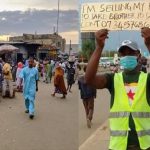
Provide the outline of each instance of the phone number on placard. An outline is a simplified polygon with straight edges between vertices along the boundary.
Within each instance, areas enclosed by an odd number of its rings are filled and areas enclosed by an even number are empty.
[[[120,29],[122,30],[129,29],[127,30],[132,29],[146,27],[150,27],[150,23],[145,21],[146,22],[140,21],[122,21],[124,22],[118,21],[98,21],[100,20],[92,22],[87,22],[81,23],[81,28],[93,28],[93,27],[97,28],[101,28]]]

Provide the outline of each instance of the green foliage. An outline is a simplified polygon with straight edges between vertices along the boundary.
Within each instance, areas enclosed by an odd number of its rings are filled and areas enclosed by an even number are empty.
[[[95,40],[94,39],[92,40],[89,39],[89,40],[82,41],[82,49],[79,53],[79,57],[83,57],[84,59],[89,60],[91,56],[95,49]],[[105,50],[104,52],[103,50],[102,57],[114,57],[114,54],[118,53],[114,50]]]
[[[89,60],[92,54],[95,49],[95,40],[85,40],[87,41],[83,41],[82,46],[82,56],[86,58],[88,60]]]

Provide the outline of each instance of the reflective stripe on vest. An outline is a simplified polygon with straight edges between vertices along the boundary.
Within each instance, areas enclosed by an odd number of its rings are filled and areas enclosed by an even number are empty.
[[[112,118],[116,118],[129,117],[130,113],[131,112],[111,112],[109,117]],[[134,118],[150,118],[150,112],[133,112],[131,113]]]
[[[135,118],[150,118],[150,112],[132,112],[132,116]]]
[[[137,132],[138,136],[140,137],[148,135],[150,135],[150,130],[145,130]]]
[[[116,136],[127,136],[128,135],[128,131],[123,131],[119,130],[113,131],[115,130],[112,131],[111,129],[110,134],[110,135],[115,137]],[[141,131],[138,131],[137,133],[139,137],[146,136],[146,135],[150,135],[150,130],[145,130]]]
[[[116,118],[129,117],[130,113],[131,112],[111,112],[109,117],[112,118]]]
[[[110,135],[115,137],[116,136],[127,136],[128,132],[129,131],[118,131],[120,130],[114,131],[115,130],[112,131],[111,129],[110,134]]]
[[[139,78],[137,87],[132,106],[129,103],[127,92],[124,84],[123,77],[122,73],[116,73],[114,77],[114,102],[110,110],[110,120],[109,118],[110,124],[110,142],[109,149],[116,150],[125,150],[127,149],[128,135],[130,131],[129,130],[129,119],[130,115],[131,115],[134,121],[136,132],[137,133],[140,146],[141,149],[146,149],[150,147],[150,107],[147,102],[146,95],[147,76],[148,75],[142,72],[141,71]]]

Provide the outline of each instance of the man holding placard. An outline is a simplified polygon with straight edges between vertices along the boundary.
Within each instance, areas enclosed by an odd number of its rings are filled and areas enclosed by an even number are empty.
[[[109,149],[114,150],[139,150],[141,149],[146,150],[150,150],[150,93],[149,95],[150,87],[150,74],[145,73],[139,71],[138,66],[139,52],[139,48],[136,42],[130,41],[129,40],[123,41],[118,51],[120,58],[120,64],[124,67],[124,71],[121,73],[102,74],[98,75],[96,74],[98,68],[99,62],[103,49],[105,45],[105,42],[108,37],[108,29],[102,29],[97,31],[95,35],[97,44],[96,49],[93,54],[88,64],[85,76],[85,82],[90,85],[98,89],[102,89],[107,88],[111,95],[110,118],[109,117],[110,125],[110,142]],[[144,39],[145,44],[150,52],[150,28],[146,27],[141,29],[141,35]]]

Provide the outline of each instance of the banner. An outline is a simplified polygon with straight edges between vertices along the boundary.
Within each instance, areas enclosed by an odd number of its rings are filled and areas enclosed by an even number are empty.
[[[106,28],[110,30],[138,30],[143,27],[150,27],[150,1],[148,0],[144,0],[140,1],[133,1],[113,2],[103,2],[95,3],[83,3],[81,6],[81,28],[80,26],[81,32],[94,32],[100,29]]]

